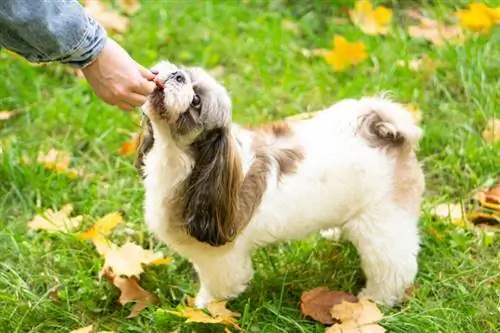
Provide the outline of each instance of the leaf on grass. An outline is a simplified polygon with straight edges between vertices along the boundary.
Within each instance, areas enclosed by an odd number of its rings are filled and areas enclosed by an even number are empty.
[[[134,243],[129,242],[119,247],[114,247],[110,248],[105,255],[105,262],[100,274],[103,275],[110,270],[117,276],[125,276],[129,277],[134,276],[138,277],[143,271],[142,265],[147,265],[158,262],[158,260],[163,259],[163,254],[159,252],[155,253],[151,250],[147,250]],[[167,263],[172,260],[164,260],[163,263]]]
[[[349,10],[349,16],[352,22],[364,32],[370,35],[383,35],[387,34],[389,30],[389,26],[392,16],[392,10],[382,6],[374,8],[370,0],[360,0],[357,1],[353,10]]]
[[[357,333],[361,332],[366,333],[380,333],[385,332],[385,329],[376,323],[384,317],[382,313],[374,302],[364,298],[354,303],[343,300],[341,304],[334,305],[331,310],[331,316],[342,323],[336,324],[328,329],[325,333],[343,333],[348,332]]]
[[[342,71],[351,66],[358,64],[362,62],[368,58],[365,45],[361,42],[357,42],[351,43],[345,38],[336,34],[333,39],[333,50],[329,51],[324,54],[324,57],[327,63],[331,65],[334,71]]]
[[[40,151],[37,158],[37,162],[44,165],[45,169],[50,170],[54,170],[58,173],[66,174],[69,178],[74,179],[84,174],[83,170],[74,168],[69,168],[71,161],[71,157],[66,152],[57,150],[52,148],[46,153]]]
[[[68,232],[78,227],[83,219],[81,215],[74,217],[69,217],[73,209],[72,204],[67,204],[62,207],[61,210],[55,212],[51,209],[47,209],[42,215],[36,215],[32,220],[28,222],[28,228],[35,230],[44,230],[50,233],[57,232]]]
[[[500,119],[490,119],[482,133],[482,136],[484,140],[488,143],[495,143],[500,142]]]
[[[139,143],[139,134],[134,134],[131,139],[123,143],[120,147],[117,153],[121,156],[129,156],[134,154],[135,153]]]
[[[18,112],[16,111],[9,111],[3,110],[5,111],[0,111],[0,121],[4,121],[9,119],[18,114]]]
[[[475,2],[470,4],[468,9],[458,10],[455,14],[459,21],[459,25],[470,30],[474,32],[481,33],[488,33],[495,24],[496,23],[500,23],[500,7],[494,8],[489,7],[483,3],[479,3]]]
[[[139,11],[141,6],[138,0],[119,0],[119,5],[120,7],[126,14],[131,15],[132,15]]]
[[[129,277],[121,277],[114,273],[108,268],[103,274],[111,283],[121,291],[119,301],[121,305],[125,305],[131,302],[135,302],[128,317],[128,318],[132,318],[138,315],[143,310],[150,305],[156,304],[158,300],[155,296],[141,287],[138,278],[133,276]]]
[[[325,287],[319,287],[302,293],[300,308],[303,315],[308,316],[324,324],[333,324],[334,322],[329,310],[336,304],[340,304],[343,300],[350,302],[356,302],[357,298],[350,294],[340,291],[331,291]]]
[[[452,44],[461,45],[465,41],[465,37],[460,26],[454,25],[445,25],[435,20],[430,19],[425,17],[420,17],[420,25],[414,25],[409,27],[408,31],[411,37],[416,38],[421,38],[427,40],[431,42],[437,46],[443,46],[446,42]]]
[[[425,74],[431,74],[435,72],[437,68],[441,67],[444,64],[440,61],[432,58],[427,55],[423,55],[422,57],[408,61],[400,60],[397,61],[397,65],[401,67],[406,67],[415,72],[419,72]]]
[[[240,317],[240,314],[232,311],[226,308],[227,301],[222,301],[218,302],[213,302],[206,307],[210,315],[205,312],[205,311],[188,306],[189,307],[178,307],[176,311],[166,310],[166,312],[177,316],[186,318],[186,323],[191,322],[211,324],[222,324],[227,326],[231,326],[235,328],[240,329],[236,318]]]
[[[93,325],[90,325],[79,329],[73,330],[69,333],[92,333],[93,331]]]
[[[447,221],[456,226],[465,227],[469,226],[469,224],[465,217],[466,215],[463,204],[455,203],[444,203],[436,206],[432,211],[432,215],[440,220]]]
[[[108,8],[99,0],[84,0],[84,7],[87,13],[104,27],[108,33],[123,33],[127,30],[129,22],[128,18],[123,16],[116,12]]]
[[[97,250],[100,255],[105,256],[111,249],[117,247],[113,243],[106,238],[115,227],[121,223],[122,223],[123,219],[120,213],[116,212],[108,214],[101,218],[95,223],[93,227],[77,235],[79,238],[89,240],[93,242]]]

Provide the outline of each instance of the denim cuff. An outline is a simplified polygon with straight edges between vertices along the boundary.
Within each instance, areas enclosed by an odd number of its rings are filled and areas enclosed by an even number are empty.
[[[68,64],[73,67],[80,68],[84,68],[92,63],[102,50],[106,43],[107,39],[107,34],[104,28],[96,21],[89,16],[88,19],[88,26],[82,38],[69,52],[58,60],[59,62]]]

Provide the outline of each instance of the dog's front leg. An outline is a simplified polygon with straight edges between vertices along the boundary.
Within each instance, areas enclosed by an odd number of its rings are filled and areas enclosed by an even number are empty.
[[[209,252],[202,257],[194,259],[193,263],[200,280],[200,289],[195,299],[195,305],[199,308],[205,308],[207,304],[213,301],[235,298],[245,290],[249,281],[252,277],[253,271],[250,253],[242,251],[238,249],[233,249],[219,256],[215,255],[211,256]]]

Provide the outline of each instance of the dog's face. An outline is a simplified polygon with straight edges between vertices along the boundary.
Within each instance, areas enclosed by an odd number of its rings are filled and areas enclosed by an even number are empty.
[[[231,101],[225,88],[219,84],[204,70],[200,68],[181,68],[167,62],[161,62],[152,69],[159,71],[156,79],[157,87],[150,97],[144,108],[145,114],[156,127],[170,132],[174,140],[183,145],[189,145],[205,132],[218,128],[224,128],[229,126],[231,121]]]

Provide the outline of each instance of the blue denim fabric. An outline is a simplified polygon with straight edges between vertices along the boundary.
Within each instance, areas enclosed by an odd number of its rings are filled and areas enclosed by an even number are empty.
[[[105,30],[94,20],[88,16],[77,0],[0,0],[0,46],[4,47],[19,54],[31,62],[58,62],[67,63],[74,67],[84,67],[92,62],[104,47],[107,37]]]

